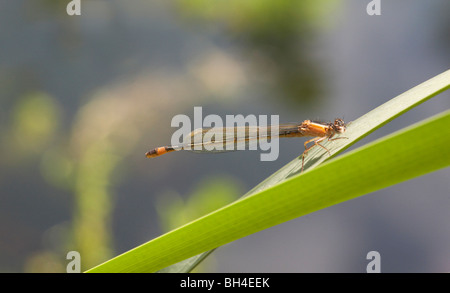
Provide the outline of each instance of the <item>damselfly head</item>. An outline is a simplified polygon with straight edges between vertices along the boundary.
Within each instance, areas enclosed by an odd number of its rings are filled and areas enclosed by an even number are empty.
[[[344,133],[346,130],[346,125],[343,119],[337,118],[331,126],[336,132],[340,133]]]

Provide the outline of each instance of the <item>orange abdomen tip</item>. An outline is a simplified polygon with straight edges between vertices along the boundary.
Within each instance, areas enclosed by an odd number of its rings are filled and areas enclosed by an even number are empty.
[[[169,152],[174,151],[175,150],[171,147],[159,147],[154,149],[150,151],[149,151],[145,154],[147,158],[152,158],[165,154]]]

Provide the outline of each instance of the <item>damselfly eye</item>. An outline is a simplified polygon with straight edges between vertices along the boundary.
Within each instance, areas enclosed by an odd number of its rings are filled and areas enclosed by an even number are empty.
[[[345,126],[345,122],[341,119],[337,118],[339,119],[335,119],[334,125],[337,126]]]
[[[341,133],[345,132],[346,128],[345,126],[345,122],[341,119],[337,118],[339,119],[335,119],[333,126],[332,126],[335,131]]]

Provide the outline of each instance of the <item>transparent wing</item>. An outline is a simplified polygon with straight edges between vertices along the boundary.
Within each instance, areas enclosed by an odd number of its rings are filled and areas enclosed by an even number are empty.
[[[221,128],[209,128],[197,129],[185,136],[184,141],[186,143],[175,148],[196,152],[226,152],[240,150],[256,150],[259,143],[263,143],[267,140],[282,137],[293,137],[304,136],[298,130],[298,124],[293,123],[265,127],[257,126],[227,127]]]

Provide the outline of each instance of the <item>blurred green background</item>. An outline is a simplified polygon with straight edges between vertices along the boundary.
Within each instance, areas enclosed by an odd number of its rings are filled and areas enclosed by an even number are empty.
[[[170,143],[172,117],[180,113],[192,117],[194,106],[203,106],[203,115],[280,115],[280,123],[314,119],[331,120],[338,117],[352,120],[408,89],[448,69],[450,64],[450,3],[446,0],[405,0],[381,1],[382,16],[370,16],[365,12],[369,1],[351,0],[280,1],[260,0],[239,1],[81,0],[81,16],[68,16],[65,9],[70,0],[0,0],[0,272],[65,272],[67,251],[80,251],[83,271],[234,200],[302,152],[303,140],[281,141],[279,160],[261,163],[258,152],[239,152],[216,155],[204,155],[180,152],[149,160],[143,156],[149,149]],[[450,270],[450,170],[442,170],[403,184],[306,216],[234,242],[216,251],[198,270],[209,272],[365,272],[366,254],[373,249],[381,252],[383,272],[437,272]],[[449,108],[449,93],[444,93],[382,128],[355,147]]]

